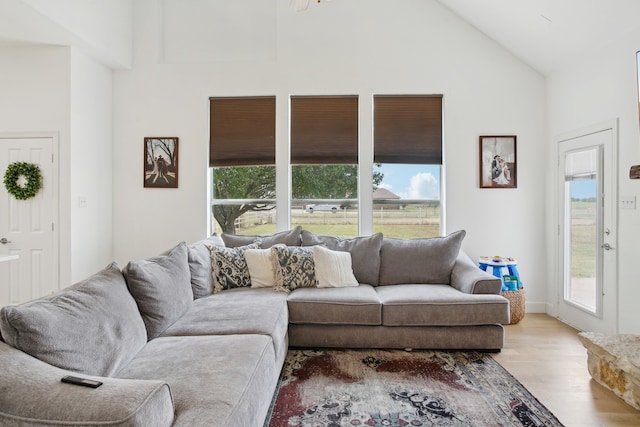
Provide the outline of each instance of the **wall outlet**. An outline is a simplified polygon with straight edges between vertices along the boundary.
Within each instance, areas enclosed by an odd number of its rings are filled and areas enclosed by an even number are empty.
[[[85,196],[80,196],[78,199],[78,207],[81,208],[86,208],[87,204],[87,200]]]
[[[621,209],[636,209],[636,197],[634,196],[622,196],[621,199]]]

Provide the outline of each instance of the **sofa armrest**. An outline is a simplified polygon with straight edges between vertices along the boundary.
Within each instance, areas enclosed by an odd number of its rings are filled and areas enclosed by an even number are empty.
[[[171,426],[174,419],[174,410],[172,397],[168,384],[162,381],[131,380],[80,375],[48,364],[37,359],[0,341],[0,425],[13,427],[90,425],[111,426]],[[103,385],[96,389],[63,383],[59,380],[66,375],[75,375],[103,381]]]
[[[464,251],[460,250],[451,275],[451,286],[463,292],[471,294],[500,294],[502,287],[502,281],[498,278],[480,269]]]

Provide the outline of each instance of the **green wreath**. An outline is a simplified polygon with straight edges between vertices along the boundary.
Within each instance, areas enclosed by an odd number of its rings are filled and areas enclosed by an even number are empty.
[[[42,175],[39,166],[33,163],[21,162],[15,162],[8,165],[4,178],[4,184],[9,194],[10,194],[19,200],[24,200],[32,198],[39,192],[42,187]],[[18,180],[22,175],[25,179],[25,182],[21,185],[18,184]]]

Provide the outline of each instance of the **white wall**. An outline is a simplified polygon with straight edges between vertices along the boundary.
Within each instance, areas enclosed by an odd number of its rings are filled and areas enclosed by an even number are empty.
[[[617,119],[619,124],[618,167],[618,196],[634,196],[640,199],[640,181],[628,179],[630,165],[640,164],[640,140],[638,116],[638,97],[636,51],[640,50],[640,31],[635,31],[615,45],[593,51],[572,66],[550,76],[548,82],[549,162],[554,161],[557,150],[554,141],[558,135],[583,128],[609,120]],[[640,210],[618,210],[618,237],[617,242],[619,295],[618,320],[620,333],[640,333],[640,310],[636,307],[640,297],[637,265],[640,248]],[[550,182],[548,188],[549,192],[547,217],[554,221],[557,208],[554,183]],[[549,233],[550,260],[559,260],[556,235]],[[548,278],[550,284],[561,283],[553,268]]]
[[[236,6],[234,17],[225,19],[250,21],[253,31],[235,31],[229,22],[226,38],[196,23],[182,21],[177,0],[142,0],[134,2],[134,69],[114,72],[114,251],[119,263],[155,255],[182,240],[192,242],[207,234],[208,97],[213,96],[274,94],[278,97],[277,114],[278,155],[287,151],[287,99],[290,94],[359,94],[361,113],[361,144],[371,145],[370,97],[375,93],[444,93],[447,230],[467,229],[464,247],[472,256],[500,254],[518,257],[530,310],[544,310],[546,303],[546,277],[542,268],[545,257],[544,179],[539,169],[545,160],[545,79],[433,0],[404,0],[400,3],[386,0],[356,0],[312,3],[306,13],[289,12],[287,1],[251,0]],[[478,136],[490,134],[514,134],[518,135],[518,189],[479,189]],[[143,189],[143,138],[147,136],[178,136],[180,140],[180,189]],[[203,8],[200,15],[214,27],[223,15],[211,10],[205,1],[199,0],[188,4]],[[252,8],[268,3],[278,12],[258,18]],[[263,51],[255,52],[248,48],[250,41],[262,36]],[[216,60],[207,49],[218,52],[222,60]],[[233,55],[242,49],[242,58]]]
[[[112,71],[80,52],[67,47],[23,46],[0,48],[0,133],[54,133],[58,135],[59,153],[57,153],[59,172],[59,210],[60,286],[64,287],[84,278],[102,268],[113,259],[112,232]],[[87,207],[83,209],[78,206],[79,195],[87,195]]]
[[[112,194],[113,163],[112,158],[112,71],[100,63],[76,49],[71,49],[70,82],[70,176],[71,254],[71,281],[78,281],[104,268],[113,257]]]

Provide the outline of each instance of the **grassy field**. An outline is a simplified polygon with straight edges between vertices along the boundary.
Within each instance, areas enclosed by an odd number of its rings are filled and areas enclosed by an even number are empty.
[[[596,243],[596,209],[595,202],[572,201],[572,208],[571,239],[571,259],[572,257],[571,269],[572,277],[595,277],[596,271],[595,259],[597,250]]]
[[[395,209],[375,210],[374,215],[374,232],[382,232],[386,237],[405,238],[432,237],[440,235],[440,227],[439,208],[429,207],[409,207],[401,210]],[[301,210],[293,210],[291,220],[293,226],[301,225],[305,229],[318,234],[324,234],[345,237],[353,237],[358,235],[358,214],[357,210],[336,213],[326,212],[316,212],[312,214]],[[244,235],[257,234],[270,234],[276,231],[274,211],[269,215],[251,213],[244,214],[235,233]]]

